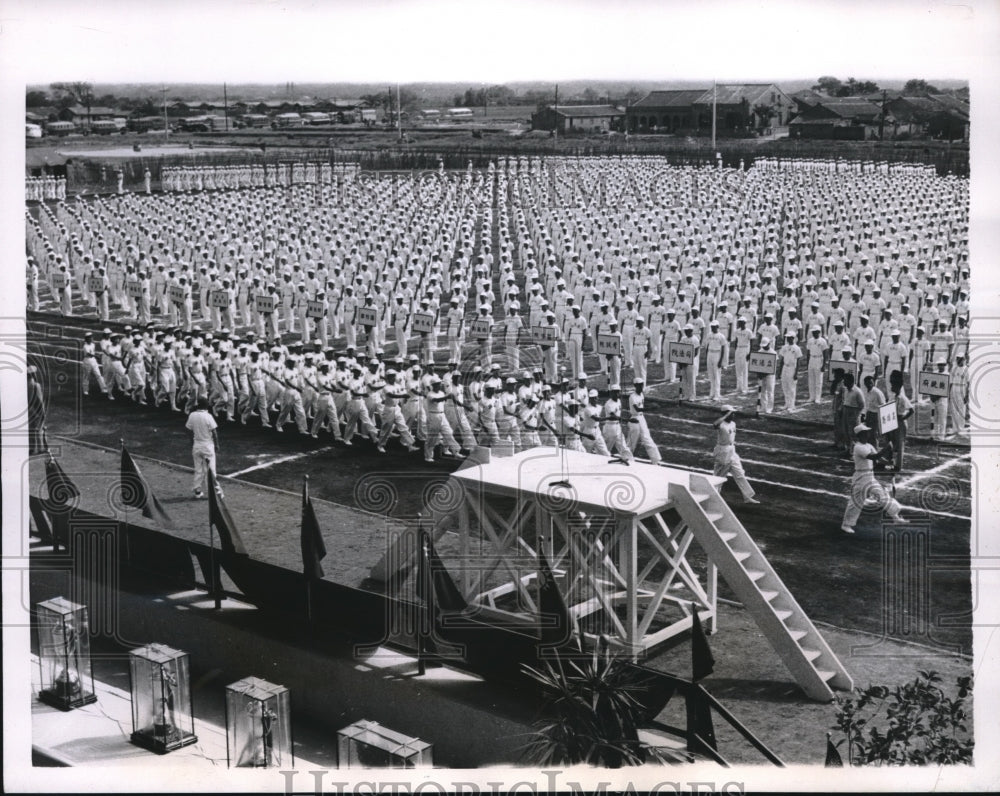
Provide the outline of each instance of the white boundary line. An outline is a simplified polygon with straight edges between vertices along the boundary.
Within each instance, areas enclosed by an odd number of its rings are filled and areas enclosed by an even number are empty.
[[[971,452],[970,452],[948,460],[935,467],[923,472],[913,474],[897,484],[897,489],[910,487],[911,485],[924,479],[941,473],[957,464],[962,462],[967,459],[971,460]]]
[[[270,461],[257,464],[253,466],[237,471],[223,475],[223,477],[230,478],[234,478],[252,472],[272,467],[272,466],[317,455],[334,449],[335,445],[291,455],[276,458]]]

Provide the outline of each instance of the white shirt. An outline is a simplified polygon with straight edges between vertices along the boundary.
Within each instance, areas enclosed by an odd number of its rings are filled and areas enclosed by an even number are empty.
[[[190,414],[186,423],[186,428],[193,432],[193,447],[196,449],[203,449],[214,450],[212,432],[217,428],[217,424],[215,420],[209,412],[205,410],[196,410]]]

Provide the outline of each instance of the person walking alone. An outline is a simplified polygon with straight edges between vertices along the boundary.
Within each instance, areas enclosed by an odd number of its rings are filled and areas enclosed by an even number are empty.
[[[724,414],[712,423],[717,431],[716,444],[713,451],[714,459],[713,473],[719,477],[731,476],[742,494],[744,503],[751,504],[757,504],[761,502],[755,498],[755,492],[748,482],[739,456],[735,450],[735,436],[736,426],[732,418],[735,411],[735,407],[728,405],[722,407]]]
[[[191,412],[186,423],[186,428],[192,432],[193,436],[192,452],[194,465],[193,490],[195,498],[200,499],[204,497],[204,488],[207,488],[207,480],[208,472],[216,473],[216,458],[218,447],[217,423],[209,411],[209,403],[207,397],[200,397],[197,402],[195,410]]]

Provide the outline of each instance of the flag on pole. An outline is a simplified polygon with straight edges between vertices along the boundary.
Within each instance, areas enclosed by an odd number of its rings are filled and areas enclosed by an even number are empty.
[[[825,763],[825,767],[843,767],[843,761],[836,747],[832,742],[830,733],[828,731],[827,736],[827,745]]]
[[[163,528],[171,529],[175,527],[173,520],[152,491],[132,458],[123,444],[121,451],[121,496],[124,504],[140,510],[143,516],[154,521]]]
[[[46,485],[48,493],[48,506],[56,510],[65,509],[69,503],[80,496],[79,490],[69,478],[55,459],[50,454],[46,462]]]
[[[692,680],[696,682],[714,673],[714,657],[710,649],[697,609],[693,613],[692,636]]]
[[[575,637],[579,649],[579,639],[575,634],[574,624],[561,594],[543,550],[539,544],[538,553],[538,575],[540,582],[538,610],[543,623],[541,630],[541,643],[545,646],[562,646]],[[551,625],[552,617],[557,621]]]
[[[430,586],[435,607],[442,612],[460,612],[466,610],[468,605],[447,569],[443,561],[436,552],[430,534],[421,528],[418,533],[420,547],[421,563],[429,577],[417,578],[417,594],[422,599],[427,600],[426,589]]]
[[[239,555],[247,555],[246,549],[224,500],[213,472],[209,469],[208,473],[209,491],[209,512],[210,522],[219,532],[222,552]]]
[[[301,548],[304,574],[311,579],[321,579],[324,575],[324,571],[320,562],[326,556],[327,552],[317,518],[308,491],[308,478],[304,479],[301,527]]]

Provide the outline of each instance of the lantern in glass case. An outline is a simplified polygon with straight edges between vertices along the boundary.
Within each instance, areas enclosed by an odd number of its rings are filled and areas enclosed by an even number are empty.
[[[39,663],[41,670],[41,685],[38,698],[45,703],[63,710],[70,710],[96,701],[90,655],[87,607],[69,601],[62,597],[58,597],[38,603],[36,607]]]
[[[190,676],[188,654],[161,644],[154,643],[130,652],[130,672],[132,704],[132,742],[157,753],[162,754],[196,742],[190,685]]]
[[[384,727],[373,721],[360,720],[338,732],[338,768],[419,768],[432,766],[432,745],[419,739],[410,737]]]
[[[291,740],[289,694],[288,689],[255,677],[247,677],[226,687],[227,758],[230,766],[270,768],[294,763]]]

